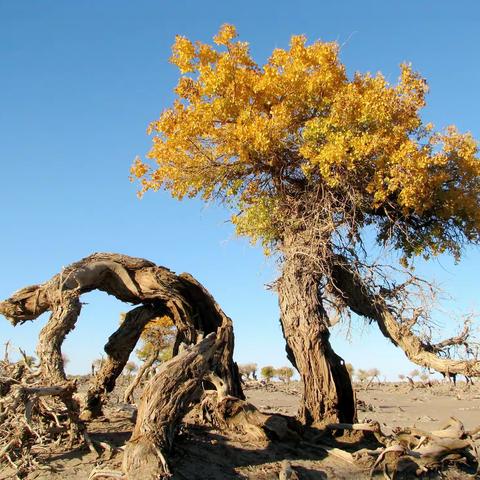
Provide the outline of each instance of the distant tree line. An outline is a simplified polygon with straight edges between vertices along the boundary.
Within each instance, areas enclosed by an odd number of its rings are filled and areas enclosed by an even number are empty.
[[[263,379],[267,381],[271,381],[275,377],[284,382],[289,382],[293,376],[294,372],[293,368],[285,366],[278,368],[277,369],[270,365],[260,368],[260,374]],[[240,374],[244,380],[258,380],[257,373],[258,367],[256,363],[249,363],[245,364],[239,365],[239,370]]]

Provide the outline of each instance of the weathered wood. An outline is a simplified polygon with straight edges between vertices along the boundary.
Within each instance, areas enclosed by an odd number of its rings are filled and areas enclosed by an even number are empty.
[[[81,442],[87,436],[85,425],[79,419],[79,406],[74,397],[76,390],[76,383],[64,381],[58,385],[42,384],[38,382],[41,377],[37,367],[29,368],[23,368],[26,359],[16,363],[9,363],[8,358],[0,362],[0,463],[7,461],[10,466],[21,472],[22,479],[27,472],[36,468],[35,459],[38,452],[33,446],[41,445],[44,450],[49,445],[63,441],[72,446]]]
[[[216,352],[215,373],[224,380],[229,394],[243,398],[238,369],[233,360],[233,329],[231,319],[225,315],[208,291],[189,274],[177,275],[165,268],[143,259],[110,253],[95,253],[67,267],[44,284],[27,287],[17,292],[10,298],[0,303],[0,313],[7,317],[13,325],[34,319],[49,309],[52,314],[39,339],[38,352],[45,381],[54,384],[65,380],[61,351],[61,345],[66,335],[74,326],[80,310],[79,296],[95,289],[107,292],[122,301],[141,306],[131,312],[126,321],[109,340],[105,348],[108,356],[100,372],[96,375],[87,395],[85,417],[100,415],[105,394],[111,391],[146,323],[156,315],[168,314],[172,319],[179,333],[177,337],[187,344],[195,344],[199,338],[216,331],[222,324],[227,334],[226,340]]]
[[[170,474],[167,458],[172,446],[178,423],[188,410],[190,402],[196,393],[204,376],[211,367],[211,361],[220,345],[215,333],[211,333],[196,345],[188,347],[175,357],[163,364],[156,375],[149,381],[143,393],[137,416],[137,421],[132,436],[125,449],[123,461],[123,470],[129,479],[154,480]]]
[[[236,432],[241,435],[242,441],[247,441],[251,443],[258,443],[263,444],[273,438],[280,440],[298,438],[298,435],[288,427],[287,421],[282,417],[278,415],[265,414],[259,411],[255,406],[248,402],[231,396],[222,396],[215,393],[205,394],[201,404],[202,416],[204,420],[219,429],[229,432]]]
[[[80,313],[81,305],[77,296],[67,292],[60,303],[55,303],[52,307],[52,313],[45,326],[41,330],[37,347],[37,352],[43,377],[53,384],[66,381],[66,376],[64,370],[61,348],[63,342],[67,335],[74,327]]]

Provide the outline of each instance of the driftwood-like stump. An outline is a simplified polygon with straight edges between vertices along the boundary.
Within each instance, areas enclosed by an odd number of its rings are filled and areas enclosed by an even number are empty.
[[[169,475],[170,471],[166,458],[172,446],[178,423],[187,412],[190,403],[196,393],[205,374],[211,367],[211,360],[219,346],[215,333],[211,333],[196,345],[189,347],[170,360],[162,364],[159,371],[148,383],[143,393],[138,413],[136,425],[131,438],[125,449],[123,461],[123,469],[129,479],[136,479],[149,480],[158,479],[162,474]]]
[[[85,418],[100,415],[105,395],[114,389],[116,379],[125,365],[146,323],[156,316],[170,315],[179,333],[173,355],[177,354],[180,343],[192,344],[223,326],[226,336],[221,348],[216,350],[215,372],[225,383],[228,393],[239,398],[243,397],[237,366],[233,361],[233,329],[231,319],[225,315],[206,289],[189,274],[177,275],[169,270],[146,260],[113,253],[96,253],[68,266],[44,284],[30,286],[22,289],[0,304],[0,312],[14,325],[35,319],[47,310],[51,312],[50,318],[40,334],[37,350],[45,383],[54,385],[66,381],[61,354],[61,347],[65,337],[74,327],[80,311],[80,295],[96,289],[103,291],[121,300],[139,306],[127,314],[125,321],[109,339],[105,349],[108,356],[101,369],[96,375],[88,391],[84,413]]]

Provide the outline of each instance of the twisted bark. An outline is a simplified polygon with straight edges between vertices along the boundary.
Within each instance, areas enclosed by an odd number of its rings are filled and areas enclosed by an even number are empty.
[[[122,467],[128,479],[136,479],[153,480],[170,475],[170,469],[167,461],[167,457],[171,450],[178,423],[187,411],[190,403],[197,391],[204,376],[211,367],[211,361],[220,344],[215,333],[211,333],[196,345],[189,347],[162,365],[157,373],[149,382],[143,393],[135,427],[131,438],[125,448]]]
[[[206,289],[189,274],[177,275],[169,270],[146,260],[113,253],[95,253],[67,267],[44,284],[30,286],[22,289],[0,304],[0,312],[14,325],[35,319],[47,310],[52,312],[51,318],[40,334],[38,350],[45,382],[52,384],[65,380],[61,355],[61,346],[66,335],[74,326],[80,310],[79,296],[95,289],[103,291],[122,301],[140,306],[128,314],[125,322],[110,338],[106,346],[107,358],[101,370],[96,376],[87,396],[86,416],[101,414],[101,404],[106,393],[112,390],[117,379],[147,322],[157,315],[170,314],[184,344],[195,344],[198,339],[216,331],[222,324],[227,333],[222,348],[216,351],[215,373],[224,380],[229,394],[243,398],[237,367],[233,360],[233,329],[231,319],[225,315]]]
[[[287,356],[300,374],[304,389],[302,400],[298,414],[299,419],[307,425],[314,424],[318,426],[333,422],[353,422],[356,417],[355,400],[351,380],[344,361],[333,350],[329,341],[329,321],[319,293],[319,280],[315,265],[307,257],[297,254],[300,238],[294,237],[285,242],[282,275],[277,282],[283,334],[287,344]]]
[[[45,379],[49,379],[53,383],[61,383],[67,380],[64,369],[61,346],[67,334],[74,329],[77,320],[81,310],[81,305],[77,295],[66,294],[61,303],[55,303],[52,307],[52,313],[45,326],[41,330],[37,347],[37,352],[41,367],[42,375]]]

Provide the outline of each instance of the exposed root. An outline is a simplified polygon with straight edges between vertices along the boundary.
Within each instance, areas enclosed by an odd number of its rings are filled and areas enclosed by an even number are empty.
[[[76,391],[76,384],[72,382],[64,382],[60,385],[53,386],[40,383],[40,378],[36,369],[26,365],[26,356],[21,362],[11,363],[7,360],[0,361],[0,463],[6,464],[15,469],[17,477],[21,478],[38,467],[36,459],[38,452],[53,449],[62,441],[72,447],[81,443],[86,439],[85,425],[79,419],[79,406],[73,396]]]
[[[478,446],[473,437],[466,432],[462,423],[457,419],[452,417],[449,421],[438,430],[429,432],[413,428],[394,428],[392,435],[385,435],[381,430],[378,422],[370,422],[362,424],[332,424],[327,427],[335,430],[339,429],[359,430],[373,433],[383,446],[373,450],[361,449],[353,453],[353,458],[358,462],[368,462],[370,458],[372,476],[379,468],[383,469],[384,475],[394,474],[408,468],[417,475],[425,472],[439,470],[446,464],[457,464],[468,465],[473,472],[479,468]]]
[[[90,474],[87,480],[111,478],[115,478],[119,479],[126,480],[127,477],[122,472],[111,470],[105,470],[98,468],[94,468]]]
[[[217,376],[211,373],[207,378],[213,383],[217,390],[215,391],[205,391],[200,407],[201,413],[201,419],[219,429],[239,433],[243,441],[254,443],[262,443],[267,442],[271,439],[280,440],[299,439],[299,436],[294,431],[289,428],[287,421],[284,417],[277,415],[270,415],[262,413],[253,405],[245,401],[232,396],[226,395],[223,383]]]

